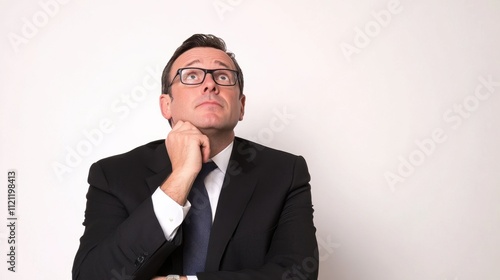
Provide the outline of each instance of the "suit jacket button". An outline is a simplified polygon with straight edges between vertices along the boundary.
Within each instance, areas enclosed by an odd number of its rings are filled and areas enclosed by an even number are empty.
[[[135,263],[136,266],[141,264],[143,263],[145,259],[144,255],[139,256],[136,260]]]

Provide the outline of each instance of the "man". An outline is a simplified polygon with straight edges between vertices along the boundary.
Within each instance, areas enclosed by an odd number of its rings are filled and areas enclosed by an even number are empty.
[[[246,97],[243,93],[243,74],[233,54],[227,51],[223,40],[212,35],[195,34],[186,40],[176,51],[164,69],[162,80],[161,111],[172,127],[166,139],[149,143],[124,154],[101,160],[91,166],[84,225],[85,229],[73,266],[73,279],[228,279],[317,279],[319,265],[308,172],[305,160],[301,157],[268,148],[234,136],[234,126],[243,119]],[[201,172],[210,164],[215,170]]]

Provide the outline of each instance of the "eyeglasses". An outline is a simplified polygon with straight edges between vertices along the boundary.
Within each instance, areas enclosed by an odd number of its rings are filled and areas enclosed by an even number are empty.
[[[172,80],[168,87],[172,86],[173,82],[178,75],[182,84],[191,85],[198,85],[203,83],[205,79],[207,73],[211,74],[215,83],[222,86],[233,86],[237,83],[238,77],[238,71],[233,70],[229,69],[207,69],[191,67],[186,68],[182,68],[178,69],[176,74]]]

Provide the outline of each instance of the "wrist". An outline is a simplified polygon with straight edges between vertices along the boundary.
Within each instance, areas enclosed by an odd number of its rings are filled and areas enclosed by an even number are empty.
[[[160,188],[164,193],[170,197],[180,205],[183,206],[186,204],[187,198],[191,187],[196,177],[197,176],[190,176],[186,177],[175,174],[172,173],[162,184]]]
[[[187,280],[187,277],[185,276],[173,275],[169,275],[164,279],[169,280]]]

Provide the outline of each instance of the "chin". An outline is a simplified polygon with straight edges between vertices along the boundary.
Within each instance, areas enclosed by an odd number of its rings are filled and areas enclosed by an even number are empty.
[[[210,115],[203,117],[200,119],[196,120],[197,125],[198,123],[197,127],[204,127],[208,128],[212,127],[214,128],[222,126],[222,124],[221,119],[217,116],[212,115],[214,114],[210,114]]]

